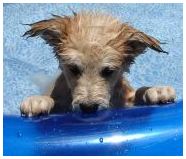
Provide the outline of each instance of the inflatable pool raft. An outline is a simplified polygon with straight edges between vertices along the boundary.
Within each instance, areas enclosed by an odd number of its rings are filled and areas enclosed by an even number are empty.
[[[26,118],[18,116],[12,116],[4,115],[4,145],[3,150],[5,156],[22,155],[20,156],[31,155],[82,155],[80,156],[89,155],[125,155],[129,156],[134,155],[134,156],[141,155],[172,155],[176,156],[183,155],[183,101],[179,101],[172,104],[168,104],[164,106],[158,106],[158,105],[150,107],[145,106],[126,109],[116,109],[101,111],[91,115],[84,115],[80,113],[72,113],[61,115],[55,115],[33,118]]]

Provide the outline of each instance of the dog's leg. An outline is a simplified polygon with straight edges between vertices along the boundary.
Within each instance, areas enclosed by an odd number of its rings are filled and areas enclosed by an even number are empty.
[[[62,72],[61,74],[56,81],[50,96],[54,99],[55,103],[53,109],[52,108],[51,113],[60,113],[71,112],[72,110],[72,97],[70,88],[69,88],[64,75]]]
[[[21,104],[20,108],[21,114],[25,115],[26,116],[36,116],[41,114],[58,113],[66,112],[70,110],[71,100],[71,95],[64,77],[62,73],[57,79],[55,83],[54,81],[49,87],[47,91],[44,95],[38,96],[31,96],[25,99]]]
[[[22,115],[29,116],[29,117],[33,116],[37,116],[41,114],[49,114],[52,109],[54,108],[54,103],[55,105],[54,99],[50,97],[50,95],[54,88],[55,80],[57,79],[54,79],[48,86],[47,90],[45,91],[43,95],[37,95],[28,97],[25,99],[23,101],[20,106],[20,111]]]
[[[113,93],[111,100],[111,105],[114,107],[126,106],[129,107],[134,105],[135,97],[135,90],[130,86],[129,82],[125,79],[124,80],[121,76],[121,78],[117,83],[114,88]]]
[[[168,86],[147,87],[142,87],[136,90],[135,90],[132,88],[127,80],[123,80],[117,88],[115,91],[116,94],[119,91],[124,93],[122,93],[123,97],[123,104],[124,106],[141,105],[148,104],[146,105],[161,104],[172,102],[176,99],[176,95],[175,91],[172,87]],[[118,89],[119,87],[123,89]],[[118,98],[117,100],[119,101]],[[116,103],[119,104],[121,103]],[[119,94],[121,94],[120,92]]]
[[[140,104],[145,104],[149,105],[154,104],[163,104],[171,102],[174,102],[176,98],[176,93],[174,89],[170,86],[158,86],[156,87],[142,87],[136,90],[135,97],[135,104],[139,105]]]

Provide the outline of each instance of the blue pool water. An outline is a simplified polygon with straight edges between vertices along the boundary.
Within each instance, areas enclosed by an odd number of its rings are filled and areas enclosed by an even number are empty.
[[[51,13],[62,15],[68,15],[72,14],[69,8],[69,6],[77,12],[82,10],[97,10],[112,14],[120,19],[124,22],[128,22],[135,27],[148,34],[155,37],[168,44],[162,46],[163,49],[169,52],[169,55],[163,54],[159,54],[149,49],[145,54],[138,57],[135,64],[131,68],[131,73],[126,75],[135,88],[143,86],[160,85],[172,85],[176,90],[178,99],[182,99],[183,94],[182,67],[183,63],[182,58],[183,49],[182,48],[183,44],[182,31],[183,27],[182,22],[183,17],[182,13],[183,9],[182,4],[4,4],[4,82],[4,113],[9,114],[19,114],[19,105],[23,98],[30,95],[40,94],[41,92],[40,88],[34,83],[33,78],[37,74],[44,74],[48,76],[52,76],[58,68],[57,61],[53,58],[52,49],[48,46],[40,39],[29,39],[27,40],[21,37],[28,28],[27,26],[22,25],[22,23],[31,23],[51,17]]]

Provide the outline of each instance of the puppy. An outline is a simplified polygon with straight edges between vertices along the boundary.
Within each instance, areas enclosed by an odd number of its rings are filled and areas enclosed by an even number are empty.
[[[121,22],[117,19],[101,13],[81,12],[79,13],[74,13],[73,16],[61,16],[53,15],[53,18],[37,22],[29,25],[31,29],[25,32],[24,36],[31,37],[39,36],[46,41],[46,43],[53,47],[53,51],[59,62],[59,66],[62,71],[61,75],[57,79],[54,85],[49,93],[41,96],[33,96],[29,97],[23,101],[20,107],[21,113],[27,116],[36,116],[45,113],[61,113],[81,110],[86,113],[91,113],[102,109],[106,109],[110,107],[120,107],[145,104],[151,105],[163,103],[174,102],[176,95],[175,90],[169,86],[143,87],[135,90],[131,87],[126,78],[123,78],[123,72],[128,72],[131,64],[133,63],[136,57],[144,52],[148,47],[158,52],[167,53],[160,46],[160,42],[156,39],[126,24]]]

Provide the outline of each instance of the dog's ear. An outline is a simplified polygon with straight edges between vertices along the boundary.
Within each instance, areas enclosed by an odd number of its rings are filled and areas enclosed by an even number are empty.
[[[159,41],[151,36],[148,35],[142,32],[138,31],[134,29],[132,29],[130,34],[130,32],[129,31],[129,36],[127,37],[125,42],[124,43],[126,50],[125,50],[126,52],[124,53],[129,54],[135,56],[137,56],[145,51],[146,48],[150,48],[158,52],[167,53],[168,55],[168,52],[164,51],[160,46],[160,41]]]
[[[51,19],[41,21],[31,24],[26,24],[28,25],[32,28],[31,29],[25,32],[26,33],[22,36],[32,37],[39,36],[46,41],[46,43],[50,45],[55,47],[60,43],[61,43],[64,38],[65,38],[66,34],[66,30],[68,21],[69,21],[69,17],[65,16],[66,17],[62,17],[54,15],[52,16],[55,16]]]

